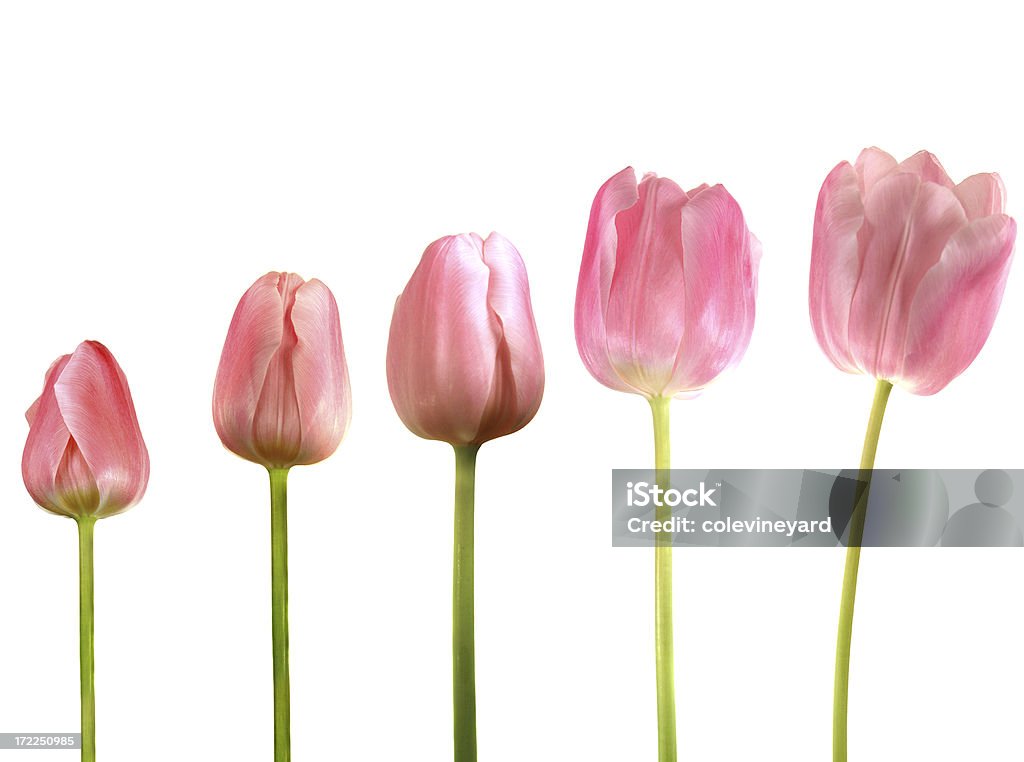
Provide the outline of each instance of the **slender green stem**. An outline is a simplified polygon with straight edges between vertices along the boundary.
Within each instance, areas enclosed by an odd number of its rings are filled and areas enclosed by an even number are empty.
[[[287,486],[288,468],[282,469],[269,469],[271,496],[272,627],[274,696],[274,762],[290,762],[290,708],[288,600],[287,561]]]
[[[454,762],[477,762],[475,675],[474,595],[474,507],[475,469],[478,445],[454,446],[456,460],[453,583],[453,698],[454,720]]]
[[[655,640],[659,762],[675,762],[677,756],[674,675],[672,595],[672,535],[667,532],[659,532],[655,539]],[[655,464],[658,485],[663,489],[670,488],[670,432],[669,421],[670,397],[657,397],[650,400],[653,415],[655,450]],[[656,509],[656,520],[663,521],[671,518],[671,508],[659,505]]]
[[[884,412],[893,385],[887,381],[879,380],[876,385],[876,389],[863,446],[857,489],[850,521],[840,609],[835,666],[833,713],[833,762],[847,762],[847,732],[850,660],[855,599],[860,557],[865,525],[872,473]]]
[[[82,762],[95,762],[95,704],[94,681],[94,565],[93,558],[95,517],[84,516],[77,519],[79,539],[80,625],[80,665]]]

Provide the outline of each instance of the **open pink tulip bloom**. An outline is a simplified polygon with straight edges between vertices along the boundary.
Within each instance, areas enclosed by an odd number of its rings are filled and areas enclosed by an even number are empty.
[[[97,341],[85,341],[72,354],[60,357],[48,370],[42,394],[25,413],[31,427],[23,454],[22,471],[25,486],[35,502],[48,511],[74,518],[91,517],[100,518],[123,512],[140,500],[147,486],[150,467],[148,452],[142,437],[128,384],[123,372],[109,350]]]
[[[296,274],[271,272],[259,279],[241,298],[229,328],[215,382],[213,412],[216,429],[225,447],[241,457],[273,469],[316,463],[330,456],[340,444],[350,419],[351,396],[337,304],[329,288],[318,280],[305,281]]]
[[[900,163],[878,148],[867,148],[854,163],[840,162],[827,177],[820,191],[815,218],[810,279],[810,313],[817,340],[830,360],[843,371],[868,374],[926,396],[939,391],[971,364],[988,337],[1000,304],[1011,260],[1016,231],[1015,221],[1003,213],[1005,192],[998,174],[976,174],[954,185],[935,156],[923,150]]]
[[[685,193],[674,181],[647,173],[638,185],[632,168],[627,168],[609,179],[599,190],[592,207],[577,290],[575,324],[578,349],[586,367],[597,380],[611,388],[653,397],[693,396],[743,357],[754,325],[757,272],[762,247],[747,228],[740,207],[722,185],[701,185]]]
[[[477,444],[518,431],[534,417],[540,405],[544,384],[543,357],[532,310],[526,268],[515,246],[495,232],[485,240],[475,234],[445,237],[429,245],[394,309],[387,354],[387,377],[392,400],[402,421],[416,435],[457,445]]]

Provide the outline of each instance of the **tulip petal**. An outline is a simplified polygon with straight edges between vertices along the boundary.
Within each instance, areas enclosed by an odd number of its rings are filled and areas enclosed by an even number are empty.
[[[968,177],[955,187],[954,192],[960,201],[969,220],[973,220],[1003,213],[1005,201],[1005,188],[999,175],[995,173],[982,173]]]
[[[288,467],[295,464],[301,448],[302,435],[293,364],[293,352],[298,340],[292,322],[292,313],[297,292],[304,282],[300,276],[292,273],[281,273],[276,285],[280,306],[270,313],[281,319],[280,340],[267,365],[258,401],[253,414],[251,430],[252,449],[259,455],[259,460],[274,467]]]
[[[939,161],[937,157],[927,151],[919,151],[899,164],[897,171],[914,174],[926,182],[935,183],[952,190],[954,184]]]
[[[859,243],[862,253],[861,274],[852,300],[849,334],[852,354],[863,371],[880,379],[893,379],[901,370],[911,302],[923,277],[938,261],[947,242],[953,234],[968,222],[962,207],[951,189],[931,182],[924,182],[915,174],[897,173],[880,180],[868,194],[865,201],[865,219],[859,233]]]
[[[261,396],[269,365],[283,338],[284,324],[284,306],[277,286],[282,274],[271,272],[260,278],[248,289],[239,302],[229,327],[217,373],[213,399],[213,417],[217,432],[226,447],[242,457],[260,462],[260,455],[252,450],[254,416]]]
[[[696,391],[708,385],[722,372],[740,360],[749,344],[754,322],[757,273],[761,251],[760,243],[749,232],[738,204],[722,185],[716,185],[698,195],[682,208],[682,242],[685,277],[685,304],[684,335],[677,347],[669,393],[676,394]]]
[[[1015,221],[1004,215],[996,215],[973,221],[949,240],[938,263],[922,279],[912,303],[906,341],[906,355],[901,372],[900,383],[914,393],[926,395],[938,392],[971,364],[980,351],[990,332],[999,308],[1011,261],[1016,229]]]
[[[631,392],[637,391],[620,377],[610,363],[606,338],[605,316],[615,265],[617,238],[615,219],[618,213],[634,205],[639,197],[635,173],[631,167],[627,167],[605,182],[596,195],[591,210],[578,283],[575,310],[575,333],[580,356],[590,373],[601,383],[616,390]]]
[[[483,240],[474,234],[442,238],[429,245],[405,290],[396,302],[389,339],[387,362],[389,389],[397,411],[408,428],[423,438],[447,440],[454,444],[469,444],[475,440],[490,397],[502,330],[487,301],[490,271],[483,261]]]
[[[64,515],[75,516],[95,515],[101,504],[100,492],[94,476],[80,449],[74,439],[69,439],[64,455],[54,477],[54,499],[61,507]]]
[[[54,394],[65,424],[95,480],[99,493],[98,517],[109,516],[127,509],[142,497],[149,478],[149,458],[138,423],[127,380],[109,350],[98,342],[86,341],[79,345],[54,385]]]
[[[483,258],[490,271],[487,301],[500,323],[505,347],[499,356],[488,413],[483,416],[488,428],[478,432],[477,439],[482,441],[492,438],[495,432],[511,433],[525,426],[536,414],[543,394],[544,372],[540,342],[532,309],[526,268],[519,253],[509,240],[493,231],[483,244]]]
[[[54,480],[70,440],[70,434],[65,424],[57,403],[54,387],[58,377],[71,359],[71,355],[64,355],[51,365],[47,373],[42,394],[29,409],[27,416],[31,425],[23,454],[22,471],[24,484],[35,502],[48,511],[63,515],[71,515],[56,500]]]
[[[859,181],[859,185],[862,196],[872,189],[877,182],[894,171],[898,165],[896,159],[886,152],[876,147],[870,147],[861,151],[854,165]]]
[[[292,358],[294,386],[302,439],[301,448],[295,459],[295,464],[309,464],[324,460],[336,450],[347,428],[351,410],[351,395],[347,365],[345,359],[338,307],[330,290],[319,280],[313,279],[298,287],[291,312],[291,321],[297,341]]]
[[[877,164],[885,162],[875,155],[883,152],[867,148],[860,156],[857,170],[847,162],[840,163],[828,175],[820,191],[815,215],[810,272],[810,312],[815,335],[823,351],[838,368],[847,372],[856,372],[859,368],[849,349],[849,328],[851,300],[860,274],[860,259],[858,245],[858,232],[863,222],[864,214],[859,187],[864,180],[873,176]]]
[[[670,382],[685,329],[685,292],[682,222],[682,212],[688,200],[681,188],[671,180],[648,175],[640,184],[638,203],[616,214],[617,250],[605,317],[608,355],[613,369],[630,386],[649,396],[661,395]]]

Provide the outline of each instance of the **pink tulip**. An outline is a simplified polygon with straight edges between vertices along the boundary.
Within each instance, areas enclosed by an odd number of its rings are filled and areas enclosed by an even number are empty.
[[[818,343],[836,366],[847,372],[868,374],[926,396],[939,391],[970,365],[987,339],[999,307],[1012,256],[1016,227],[1014,220],[1003,214],[1005,190],[997,174],[976,174],[954,185],[934,155],[921,151],[901,163],[877,148],[864,149],[854,165],[842,161],[826,178],[819,195],[815,220],[810,279],[810,313]]]
[[[701,185],[685,193],[674,181],[647,173],[638,185],[632,168],[627,168],[609,179],[599,190],[592,207],[577,290],[575,324],[578,349],[586,367],[597,380],[610,388],[654,397],[693,396],[743,357],[753,329],[760,244],[747,228],[740,207],[722,185]]]
[[[240,300],[229,328],[215,382],[213,412],[216,429],[225,447],[241,457],[273,469],[320,462],[336,451],[350,420],[351,396],[337,305],[331,292],[320,280],[305,281],[296,274],[271,272],[256,281]]]
[[[50,512],[75,518],[89,517],[100,518],[123,512],[140,500],[147,486],[149,474],[149,457],[139,426],[130,391],[124,374],[109,350],[99,342],[87,341],[80,344],[72,355],[64,355],[52,364],[47,373],[43,392],[26,413],[30,428],[22,459],[22,473],[25,486],[36,503]]]
[[[519,430],[533,418],[540,405],[544,383],[543,359],[531,305],[525,265],[512,243],[493,232],[485,240],[475,234],[444,237],[429,245],[394,309],[387,354],[387,375],[392,400],[402,421],[416,435],[457,445],[478,444]]]

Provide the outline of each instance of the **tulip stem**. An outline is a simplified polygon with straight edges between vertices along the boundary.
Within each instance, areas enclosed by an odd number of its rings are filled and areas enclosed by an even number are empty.
[[[82,516],[76,519],[79,537],[80,633],[80,666],[82,762],[95,762],[95,703],[94,680],[94,567],[93,558],[95,518],[91,516]]]
[[[456,463],[454,521],[453,606],[453,698],[454,720],[454,762],[477,762],[476,719],[474,607],[474,500],[476,459],[479,445],[454,446]]]
[[[287,561],[287,468],[269,468],[271,496],[272,625],[274,700],[274,762],[290,762],[290,705],[288,600]]]
[[[677,757],[673,643],[672,546],[671,533],[659,532],[655,538],[655,643],[659,762],[675,762]],[[671,466],[669,417],[671,397],[655,397],[649,400],[653,414],[656,476],[659,487],[666,489],[670,488],[670,472]],[[663,521],[671,518],[671,510],[667,505],[656,506],[656,520]]]
[[[878,380],[864,441],[854,505],[850,520],[842,591],[841,596],[835,667],[833,714],[833,762],[847,762],[847,732],[850,660],[854,609],[860,558],[873,468],[883,418],[892,385],[889,381]]]

